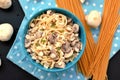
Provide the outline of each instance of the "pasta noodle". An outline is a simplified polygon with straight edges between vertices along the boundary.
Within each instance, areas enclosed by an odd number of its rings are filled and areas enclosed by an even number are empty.
[[[25,38],[25,47],[26,47],[28,52],[31,54],[32,58],[42,65],[46,68],[52,68],[56,67],[59,68],[63,68],[65,67],[65,63],[72,62],[73,60],[79,53],[82,48],[82,44],[79,39],[79,33],[78,35],[79,29],[79,25],[73,22],[72,19],[60,13],[56,13],[53,11],[49,10],[47,11],[31,21],[29,26],[30,26],[29,30],[28,31]]]

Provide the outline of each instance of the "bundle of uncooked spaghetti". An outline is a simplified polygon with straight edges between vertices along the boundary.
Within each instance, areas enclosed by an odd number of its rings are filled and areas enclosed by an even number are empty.
[[[119,14],[120,6],[120,0],[113,0],[115,1],[109,0],[104,0],[104,8],[102,18],[102,23],[99,36],[97,43],[97,44],[95,43],[91,33],[90,28],[87,24],[85,20],[85,16],[83,11],[82,6],[79,1],[81,0],[56,0],[58,7],[59,7],[67,9],[72,12],[79,18],[83,25],[85,29],[86,33],[87,42],[86,43],[86,47],[84,53],[81,58],[78,62],[78,69],[85,75],[83,76],[89,77],[93,76],[92,80],[103,80],[107,79],[106,73],[108,65],[110,52],[112,44],[113,37],[118,25],[120,21],[120,12]]]

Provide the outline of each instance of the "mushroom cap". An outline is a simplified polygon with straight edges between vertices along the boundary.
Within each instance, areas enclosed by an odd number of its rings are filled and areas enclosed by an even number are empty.
[[[58,64],[60,63],[55,63],[55,67],[58,68],[65,68],[65,63],[64,62],[60,62],[61,65]]]
[[[92,11],[87,15],[86,16],[85,18],[88,25],[93,27],[94,28],[98,27],[101,23],[101,16],[98,11],[94,10]]]
[[[73,51],[72,49],[69,53],[65,53],[64,56],[66,58],[68,58],[72,56],[73,55]]]
[[[11,37],[13,33],[13,28],[11,24],[7,23],[4,23],[0,25],[0,41],[6,41],[10,40]]]
[[[12,1],[10,0],[0,0],[0,8],[5,9],[9,9],[7,8],[11,7],[12,3]]]

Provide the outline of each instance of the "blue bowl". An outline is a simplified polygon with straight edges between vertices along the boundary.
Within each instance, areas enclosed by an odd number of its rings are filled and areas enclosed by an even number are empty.
[[[46,71],[53,72],[62,71],[68,69],[74,65],[76,62],[77,64],[78,59],[79,60],[83,53],[85,48],[86,42],[86,36],[84,28],[82,24],[77,17],[70,12],[66,10],[59,8],[46,8],[48,9],[44,9],[40,11],[39,11],[32,16],[29,20],[29,21],[26,25],[23,31],[22,46],[24,46],[25,36],[27,33],[28,28],[29,30],[29,25],[31,20],[42,14],[48,10],[52,10],[58,13],[59,13],[63,14],[72,19],[74,23],[76,23],[80,26],[79,35],[80,40],[82,43],[82,47],[83,47],[78,56],[75,58],[74,59],[72,62],[67,63],[65,68],[61,69],[62,68],[56,68],[48,69],[44,68],[41,64],[37,63],[35,63],[37,62],[33,60],[28,52],[27,52],[25,47],[23,47],[23,52],[25,53],[29,60],[30,61],[36,66],[40,69]]]

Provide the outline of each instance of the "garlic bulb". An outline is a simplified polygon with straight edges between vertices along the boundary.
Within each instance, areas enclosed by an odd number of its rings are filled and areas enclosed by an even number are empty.
[[[0,24],[0,41],[6,41],[10,40],[11,37],[13,33],[13,28],[11,24],[7,23],[2,23],[4,24]]]
[[[82,4],[83,2],[84,4],[85,0],[80,0]]]
[[[88,25],[94,28],[97,28],[101,23],[101,16],[98,11],[95,10],[91,11],[88,15],[87,14],[85,18]]]
[[[12,4],[12,1],[10,0],[0,0],[0,8],[4,9],[8,9]]]

